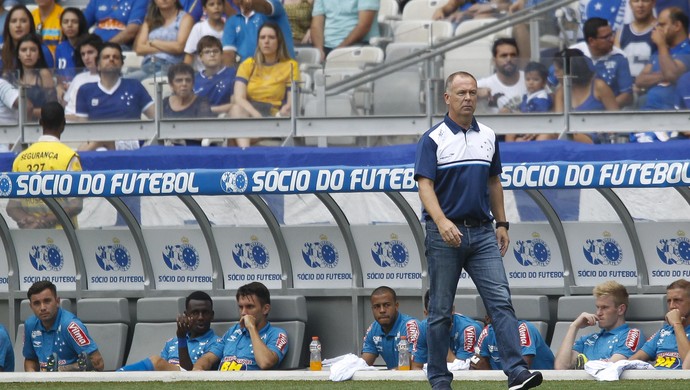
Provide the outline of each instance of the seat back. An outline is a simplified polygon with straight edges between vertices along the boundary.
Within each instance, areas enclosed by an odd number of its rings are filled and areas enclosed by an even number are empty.
[[[595,299],[590,295],[585,295],[581,296],[564,296],[559,298],[558,302],[557,317],[557,321],[555,325],[550,345],[552,352],[556,355],[567,332],[570,324],[575,319],[583,312],[592,312],[595,308]]]
[[[79,313],[79,317],[86,327],[91,337],[96,343],[104,361],[104,371],[113,371],[122,366],[125,352],[130,320],[128,303],[126,298],[90,298],[88,299],[82,299],[77,302],[77,308]]]
[[[382,63],[384,59],[384,53],[381,48],[372,46],[354,46],[334,49],[326,56],[326,71],[330,68],[352,68],[362,70],[368,65],[372,65]]]
[[[127,359],[127,364],[131,364],[153,355],[158,355],[162,349],[166,341],[176,335],[177,326],[175,321],[178,314],[184,312],[184,297],[153,297],[151,298],[142,298],[137,301],[137,323],[134,328],[131,346]]]
[[[28,299],[25,299],[20,302],[20,320],[21,322],[18,326],[13,346],[15,359],[15,372],[24,372],[23,364],[24,360],[23,352],[24,342],[24,335],[25,327],[24,323],[33,313],[30,307],[30,303]],[[60,299],[60,307],[65,310],[73,312],[71,299]]]
[[[287,353],[280,365],[278,369],[295,369],[299,367],[301,356],[307,345],[305,341],[305,331],[307,319],[307,315],[306,300],[304,296],[276,296],[271,298],[271,310],[268,317],[272,325],[278,327],[283,328],[288,334],[288,341],[289,345]]]
[[[415,20],[407,20],[397,23],[394,29],[394,43],[415,43],[436,44],[453,36],[453,28],[451,23],[447,21]]]
[[[536,326],[544,340],[547,340],[548,326],[550,319],[548,300],[547,296],[519,295],[513,295],[511,298],[516,315],[518,319],[530,321]]]
[[[444,5],[447,2],[439,0],[410,0],[403,9],[402,16],[402,20],[431,20],[436,9]]]
[[[214,319],[210,326],[218,336],[223,336],[227,330],[235,324],[239,319],[239,313],[235,297],[229,296],[213,297]]]

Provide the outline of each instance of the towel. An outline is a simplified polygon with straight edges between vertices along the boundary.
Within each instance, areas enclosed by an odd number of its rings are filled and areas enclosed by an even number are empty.
[[[654,367],[649,363],[638,360],[621,360],[616,362],[612,362],[601,360],[589,360],[584,367],[585,371],[600,381],[614,381],[619,380],[620,376],[624,370],[636,369],[641,370],[641,369],[654,370]]]
[[[348,354],[329,359],[323,360],[322,365],[325,366],[330,366],[330,374],[329,379],[336,382],[343,381],[351,379],[356,371],[365,370],[376,370],[376,368],[368,365],[362,358],[350,353]]]
[[[465,360],[456,359],[452,362],[447,362],[447,367],[449,371],[458,371],[469,370],[470,366],[470,360],[469,358]],[[427,372],[427,366],[426,362],[423,366],[423,370],[426,375]]]

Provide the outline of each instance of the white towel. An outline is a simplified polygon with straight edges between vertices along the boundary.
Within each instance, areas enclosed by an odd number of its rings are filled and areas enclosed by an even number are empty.
[[[356,371],[365,370],[376,370],[376,368],[368,365],[362,358],[350,353],[348,354],[329,359],[323,360],[322,365],[325,366],[330,366],[330,374],[329,379],[336,382],[343,381],[351,379]]]
[[[470,366],[470,360],[469,358],[465,360],[456,359],[452,362],[448,362],[447,365],[449,371],[458,371],[469,370]],[[423,366],[423,370],[426,375],[427,372],[427,364],[426,362]]]
[[[600,381],[614,381],[619,380],[620,376],[624,370],[636,369],[639,370],[645,369],[650,371],[656,369],[649,363],[638,360],[621,360],[616,362],[612,362],[601,360],[589,360],[585,365],[585,371]]]

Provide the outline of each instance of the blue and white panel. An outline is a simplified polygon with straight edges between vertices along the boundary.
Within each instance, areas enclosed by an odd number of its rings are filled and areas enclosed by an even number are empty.
[[[366,225],[350,226],[354,238],[360,260],[363,277],[364,288],[374,288],[384,285],[394,288],[421,288],[423,275],[419,253],[416,243],[408,225]]]
[[[277,247],[269,229],[264,227],[243,228],[229,227],[214,227],[213,231],[220,257],[225,289],[236,289],[245,284],[256,281],[263,283],[268,289],[280,289],[282,285],[282,269]]]
[[[626,286],[637,286],[638,273],[631,243],[622,224],[600,223],[583,223],[564,223],[564,228],[568,243],[576,286],[594,286],[604,281],[615,280]]]
[[[549,287],[564,288],[563,261],[555,236],[549,224],[536,224],[518,224],[511,226],[510,235],[511,242],[504,259],[504,265],[510,286],[515,287],[538,288]],[[535,284],[535,280],[539,280],[539,284]]]
[[[139,249],[129,230],[121,229],[102,230],[98,229],[81,229],[76,231],[82,251],[87,276],[85,280],[89,290],[144,290],[145,276]]]
[[[667,286],[672,282],[681,278],[690,279],[690,224],[674,222],[639,222],[635,224],[647,267],[650,286]]]
[[[59,291],[76,291],[76,271],[73,254],[67,238],[62,230],[48,229],[37,229],[33,230],[25,229],[23,230],[12,230],[11,235],[14,242],[18,260],[20,283],[20,290],[27,291],[34,282],[41,280],[48,280],[55,284]]]
[[[293,276],[293,284],[295,288],[317,288],[321,289],[344,288],[353,288],[353,281],[351,261],[345,242],[337,226],[301,226],[283,226],[284,234],[291,260]]]
[[[202,233],[198,230],[176,229],[157,229],[147,228],[142,231],[148,249],[154,276],[155,286],[157,290],[210,290],[212,286],[212,266],[208,248]]]

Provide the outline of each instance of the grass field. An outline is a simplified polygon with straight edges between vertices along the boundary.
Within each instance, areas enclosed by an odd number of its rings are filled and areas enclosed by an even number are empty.
[[[333,389],[354,390],[388,390],[429,389],[427,382],[416,381],[350,381],[337,383],[325,381],[272,381],[184,382],[119,382],[61,383],[57,382],[41,383],[0,383],[0,388],[7,389],[94,390],[137,390],[141,389],[150,390],[210,390],[236,388],[244,390],[262,390],[266,389],[297,390]],[[537,389],[542,390],[596,390],[600,389],[611,390],[685,390],[690,388],[690,383],[686,380],[625,380],[614,382],[574,381],[546,381]],[[483,382],[471,381],[456,381],[452,383],[454,389],[489,390],[507,389],[506,382],[487,381]]]

